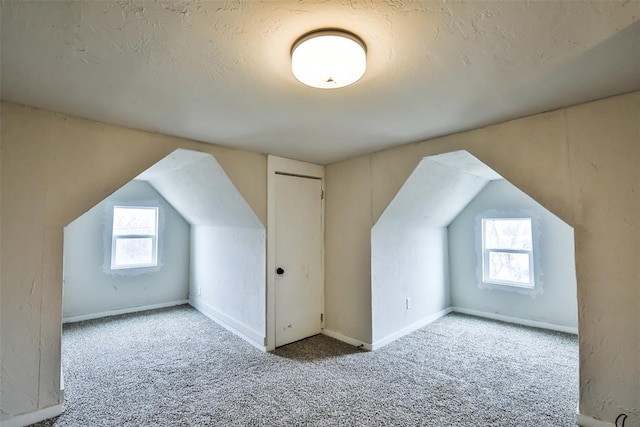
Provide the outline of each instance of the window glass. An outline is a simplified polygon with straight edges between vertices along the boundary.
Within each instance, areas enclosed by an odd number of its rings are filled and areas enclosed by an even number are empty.
[[[488,278],[494,281],[500,281],[515,282],[523,284],[530,284],[530,255],[525,253],[513,253],[494,251],[489,252],[489,271]]]
[[[484,218],[482,222],[482,242],[483,282],[503,285],[534,288],[532,222],[531,218]]]
[[[524,219],[485,219],[483,224],[484,234],[484,245],[486,249],[503,249],[526,250],[532,250],[532,240],[531,219],[526,218]]]
[[[111,269],[118,269],[150,267],[158,265],[157,257],[158,207],[132,207],[114,206],[113,211],[112,239],[111,250]]]
[[[149,265],[153,264],[153,238],[128,238],[124,239],[120,238],[115,238],[115,265],[120,266]]]
[[[157,208],[153,207],[146,208],[134,207],[122,207],[114,206],[113,225],[113,234],[117,236],[120,235],[156,235]]]

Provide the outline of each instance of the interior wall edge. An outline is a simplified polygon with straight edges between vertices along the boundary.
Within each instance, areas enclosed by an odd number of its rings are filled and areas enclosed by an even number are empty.
[[[372,343],[370,348],[373,350],[377,350],[404,336],[405,336],[447,315],[452,311],[452,307],[449,307],[431,314],[418,321],[417,321],[406,327]]]
[[[615,427],[614,423],[599,420],[580,413],[578,411],[577,416],[577,424],[582,427]]]
[[[372,224],[371,209],[372,204],[371,167],[370,156],[366,155],[341,163],[326,166],[325,235],[325,296],[327,303],[325,307],[325,328],[343,333],[362,342],[370,343],[372,339],[372,326],[371,259],[371,228]],[[345,210],[345,200],[353,206]]]
[[[266,352],[267,348],[265,344],[266,336],[257,331],[255,331],[224,314],[204,302],[192,297],[189,301],[189,305],[225,329],[239,337],[261,351]]]
[[[64,317],[63,320],[63,324],[72,323],[101,318],[116,316],[124,314],[134,313],[171,307],[188,304],[190,300],[177,300],[175,301],[127,308],[112,310],[97,313],[93,313]]]
[[[537,328],[561,332],[578,335],[578,328],[526,319],[509,316],[493,313],[453,306],[451,307],[453,312],[500,321],[515,324]]]
[[[324,335],[353,346],[364,350],[371,351],[372,349],[372,345],[363,341],[353,338],[335,331],[328,329],[323,329],[321,333]]]
[[[23,427],[61,415],[63,412],[63,404],[60,403],[52,406],[23,414],[18,415],[5,419],[1,420],[1,425],[4,427]]]

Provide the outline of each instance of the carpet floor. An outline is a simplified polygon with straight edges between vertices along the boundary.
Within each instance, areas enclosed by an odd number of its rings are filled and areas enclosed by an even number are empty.
[[[450,314],[376,351],[365,352],[321,334],[283,347],[271,353],[261,352],[187,305],[173,308],[64,325],[63,334],[63,368],[65,376],[64,414],[36,425],[40,427],[85,426],[384,426],[474,427],[478,426],[557,427],[574,425],[578,394],[578,348],[576,336],[524,327],[457,314]]]

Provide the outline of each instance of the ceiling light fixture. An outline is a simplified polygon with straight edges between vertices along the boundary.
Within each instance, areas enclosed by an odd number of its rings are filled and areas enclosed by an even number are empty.
[[[298,39],[294,44],[291,51],[292,61],[292,71],[297,80],[306,85],[317,88],[326,89],[333,89],[347,86],[357,81],[364,75],[366,68],[366,46],[357,36],[342,30],[319,30],[307,34]]]

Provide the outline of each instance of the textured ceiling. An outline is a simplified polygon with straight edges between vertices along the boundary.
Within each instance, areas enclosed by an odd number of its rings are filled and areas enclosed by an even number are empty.
[[[1,99],[95,120],[324,164],[384,148],[640,89],[640,1],[399,1],[246,1],[238,2],[108,1],[1,1]],[[301,34],[322,27],[342,27],[359,35],[368,46],[368,70],[362,80],[348,88],[326,91],[304,87],[293,78],[290,69],[290,46]]]

